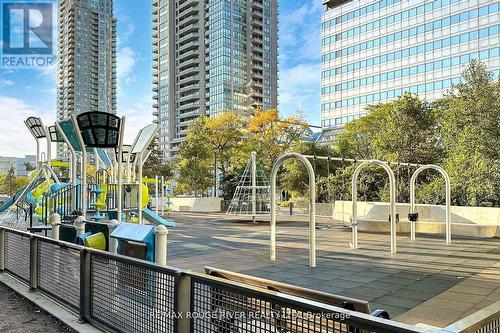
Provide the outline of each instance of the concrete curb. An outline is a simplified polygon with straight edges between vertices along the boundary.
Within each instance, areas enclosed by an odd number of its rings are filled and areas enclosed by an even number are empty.
[[[70,328],[80,333],[100,333],[104,332],[87,323],[82,324],[78,320],[78,316],[61,305],[49,298],[36,291],[34,292],[30,292],[27,285],[23,284],[13,277],[12,277],[6,273],[0,273],[0,282],[37,306],[52,316],[56,318]]]

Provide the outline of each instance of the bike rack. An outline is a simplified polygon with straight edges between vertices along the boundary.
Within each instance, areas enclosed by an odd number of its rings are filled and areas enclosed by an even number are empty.
[[[396,180],[393,171],[387,163],[379,160],[369,160],[363,162],[355,169],[352,180],[352,246],[354,249],[358,249],[358,238],[357,206],[357,197],[358,179],[359,175],[363,169],[370,165],[377,165],[382,167],[387,173],[389,177],[390,206],[390,222],[391,244],[391,254],[397,253],[396,240]]]
[[[306,157],[297,153],[286,153],[278,157],[273,166],[271,173],[271,212],[270,235],[270,260],[276,261],[276,180],[278,171],[281,165],[287,160],[293,158],[298,159],[306,167],[309,178],[309,203],[310,207],[309,218],[309,267],[316,267],[316,236],[315,217],[316,219],[315,204],[316,195],[315,186],[315,176],[313,167]]]
[[[451,190],[450,179],[448,173],[441,167],[436,165],[430,164],[432,165],[423,165],[416,169],[412,176],[410,180],[410,214],[413,214],[414,218],[410,221],[411,229],[411,240],[415,240],[416,226],[416,220],[419,218],[415,210],[415,200],[416,180],[419,175],[422,171],[430,169],[438,171],[443,177],[445,181],[446,201],[445,226],[446,232],[445,238],[446,244],[451,244],[451,210],[450,212],[451,204]]]

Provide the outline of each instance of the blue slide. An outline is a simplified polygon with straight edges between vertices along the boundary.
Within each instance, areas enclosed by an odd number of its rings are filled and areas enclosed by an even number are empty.
[[[0,213],[6,211],[9,207],[13,205],[18,197],[24,190],[27,187],[23,187],[12,196],[5,201],[4,202],[0,207]]]
[[[157,224],[161,224],[167,227],[175,227],[176,223],[172,221],[168,221],[164,219],[146,207],[142,210],[143,214],[143,217],[150,222],[153,223]]]
[[[15,200],[15,195],[9,198],[4,202],[0,208],[0,213],[3,212],[8,209],[8,208],[14,204]]]

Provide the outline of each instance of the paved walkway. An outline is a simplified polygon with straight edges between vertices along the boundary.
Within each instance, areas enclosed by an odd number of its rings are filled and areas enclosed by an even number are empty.
[[[254,224],[236,219],[229,219],[223,215],[176,213],[170,217],[177,222],[177,228],[169,233],[168,265],[200,271],[207,265],[293,284],[309,288],[357,298],[369,301],[372,309],[383,308],[399,321],[412,324],[423,323],[443,327],[463,317],[500,299],[500,241],[496,239],[454,239],[452,245],[446,246],[443,237],[424,237],[417,234],[417,241],[411,242],[407,236],[397,236],[398,253],[390,256],[389,235],[359,233],[359,250],[351,250],[348,245],[351,235],[350,230],[338,224],[317,230],[317,268],[308,268],[308,228],[304,218],[292,217],[298,221],[278,223],[277,250],[278,262],[269,261],[269,222]],[[326,227],[328,220],[319,220],[318,226]]]

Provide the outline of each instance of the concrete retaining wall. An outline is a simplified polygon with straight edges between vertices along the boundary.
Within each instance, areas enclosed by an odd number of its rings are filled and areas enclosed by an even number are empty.
[[[452,235],[480,237],[500,237],[500,208],[480,207],[471,207],[451,206]],[[388,219],[389,211],[389,203],[375,202],[358,202],[358,219],[359,223],[358,230],[362,231],[383,232],[389,232],[389,227]],[[437,205],[422,205],[416,205],[416,210],[419,214],[419,220],[416,226],[417,233],[444,234],[445,227],[444,223],[445,215],[445,207]],[[352,201],[338,201],[335,203],[334,218],[340,220],[349,221],[352,214]],[[410,206],[409,204],[397,204],[397,212],[400,216],[400,222],[398,226],[398,232],[407,233],[410,229],[410,225],[407,218]]]
[[[171,206],[173,209],[173,211],[200,212],[221,212],[223,198],[206,197],[202,198],[171,198]]]

